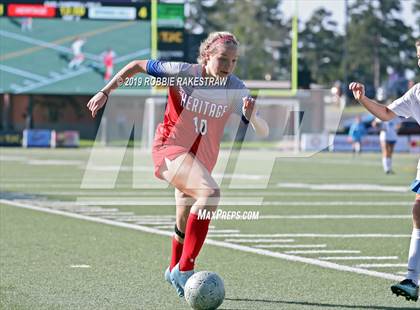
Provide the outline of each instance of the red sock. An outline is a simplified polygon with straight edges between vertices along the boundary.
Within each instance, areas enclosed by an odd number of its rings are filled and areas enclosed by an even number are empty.
[[[210,219],[198,219],[198,216],[196,214],[190,213],[187,222],[184,243],[184,247],[181,258],[179,262],[179,266],[181,271],[186,271],[194,269],[194,264],[195,260],[199,253],[205,240],[208,230]]]
[[[172,239],[172,252],[170,265],[169,267],[170,271],[172,270],[174,266],[178,263],[181,257],[183,250],[183,244],[178,241],[174,236]]]

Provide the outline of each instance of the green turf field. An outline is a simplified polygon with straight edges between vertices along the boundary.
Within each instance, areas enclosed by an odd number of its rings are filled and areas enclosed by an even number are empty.
[[[418,304],[391,295],[389,286],[405,272],[411,226],[410,213],[414,194],[407,189],[415,174],[417,155],[396,154],[394,161],[395,176],[382,173],[380,154],[363,154],[356,159],[349,154],[323,153],[304,158],[290,157],[277,159],[267,189],[256,188],[262,169],[276,152],[247,150],[244,157],[250,173],[238,175],[244,188],[222,188],[221,211],[259,211],[258,220],[217,220],[212,222],[208,240],[197,262],[197,270],[211,270],[220,274],[225,281],[226,299],[220,309],[418,309]],[[154,179],[149,153],[140,153],[133,168],[133,148],[126,151],[122,165],[89,164],[90,149],[40,149],[2,148],[0,152],[0,185],[2,193],[0,208],[0,309],[188,309],[187,305],[163,279],[163,272],[169,263],[171,234],[174,218],[173,191]],[[86,167],[95,172],[98,180],[96,189],[86,188]],[[104,158],[111,159],[125,150],[113,148],[101,150]],[[115,177],[115,186],[109,187],[106,179]],[[223,151],[220,159],[227,156]]]
[[[0,71],[2,77],[0,87],[0,93],[83,94],[92,94],[104,86],[103,76],[104,68],[102,62],[101,54],[110,47],[116,52],[114,74],[126,64],[135,59],[150,59],[150,23],[145,21],[126,22],[81,20],[75,21],[33,19],[33,31],[21,31],[19,19],[0,18]],[[72,57],[71,44],[78,37],[86,38],[86,42],[82,49],[86,59],[79,68],[71,69],[67,67]]]

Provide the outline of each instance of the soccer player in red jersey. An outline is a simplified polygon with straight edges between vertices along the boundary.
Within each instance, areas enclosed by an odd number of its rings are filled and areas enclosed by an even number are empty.
[[[116,88],[127,78],[139,73],[145,73],[158,78],[179,78],[187,81],[191,78],[214,78],[225,79],[225,83],[220,85],[193,85],[189,83],[183,83],[170,86],[168,90],[169,94],[163,122],[158,125],[152,151],[155,168],[155,175],[171,184],[175,188],[176,208],[175,234],[172,240],[172,256],[170,265],[165,273],[166,280],[174,285],[179,296],[183,296],[185,283],[194,272],[194,264],[207,235],[210,220],[197,217],[200,211],[212,212],[216,210],[220,197],[220,190],[211,173],[216,163],[225,125],[230,115],[236,112],[246,124],[248,121],[259,136],[267,136],[269,132],[268,124],[256,114],[255,99],[249,96],[249,92],[241,80],[233,74],[238,57],[238,40],[229,32],[214,32],[200,46],[198,64],[152,60],[143,60],[133,61],[127,65],[99,92],[87,103],[93,117],[104,106],[111,91]]]
[[[102,56],[103,64],[105,68],[104,77],[104,81],[107,82],[110,80],[113,74],[114,63],[114,59],[116,55],[114,51],[110,48],[109,48],[100,56]]]

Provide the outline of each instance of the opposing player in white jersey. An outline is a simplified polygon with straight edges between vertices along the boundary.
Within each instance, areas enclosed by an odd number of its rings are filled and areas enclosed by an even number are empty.
[[[393,174],[392,163],[392,159],[394,148],[398,138],[398,129],[400,128],[401,122],[400,118],[396,117],[388,121],[383,121],[378,118],[372,122],[373,127],[377,127],[380,131],[379,138],[382,154],[382,163],[385,174]]]
[[[204,243],[208,230],[210,219],[197,216],[204,211],[208,213],[216,210],[220,196],[220,190],[211,173],[216,163],[220,144],[226,123],[230,115],[234,113],[239,115],[244,123],[250,122],[257,135],[266,136],[269,130],[266,122],[258,116],[254,108],[255,100],[249,96],[249,92],[241,80],[233,74],[238,56],[238,41],[232,34],[225,32],[212,33],[200,46],[198,64],[193,64],[152,60],[142,60],[134,61],[127,65],[99,92],[89,101],[88,106],[94,116],[106,103],[109,93],[129,77],[139,73],[145,73],[158,78],[172,78],[189,81],[200,81],[206,78],[218,78],[225,79],[226,83],[217,85],[193,85],[189,83],[170,86],[168,90],[168,98],[163,122],[157,127],[152,151],[156,176],[168,182],[175,188],[176,212],[175,234],[172,240],[172,256],[170,264],[165,273],[165,277],[176,289],[179,296],[183,296],[185,283],[194,272],[195,261]]]
[[[420,159],[419,161],[416,178],[412,185],[412,189],[416,194],[416,196],[412,212],[413,218],[413,227],[409,251],[408,266],[408,271],[405,279],[401,282],[391,286],[392,292],[398,296],[403,296],[408,300],[418,301],[419,288],[418,284],[420,269]],[[384,106],[365,96],[365,89],[363,84],[357,82],[353,82],[349,85],[349,89],[353,91],[354,96],[364,107],[381,120],[388,121],[399,116],[408,118],[412,116],[420,125],[420,83],[416,84],[401,97],[393,102],[388,106]],[[418,64],[420,68],[420,40],[416,40],[416,45]]]
[[[73,55],[73,59],[69,62],[68,67],[71,69],[77,69],[83,62],[85,58],[84,53],[83,55],[82,48],[83,46],[86,42],[86,40],[78,37],[75,40],[72,44],[71,47]]]

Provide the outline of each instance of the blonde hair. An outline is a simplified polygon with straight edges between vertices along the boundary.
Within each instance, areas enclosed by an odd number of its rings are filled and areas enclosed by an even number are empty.
[[[239,42],[233,34],[229,32],[211,32],[208,36],[201,44],[199,50],[199,55],[196,61],[200,64],[206,64],[206,57],[215,53],[217,49],[220,45],[228,47],[239,47]]]

